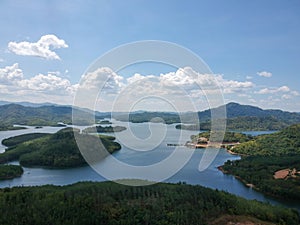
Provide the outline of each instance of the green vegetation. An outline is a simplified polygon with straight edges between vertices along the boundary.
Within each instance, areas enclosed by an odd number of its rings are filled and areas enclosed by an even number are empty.
[[[15,165],[0,165],[0,180],[12,179],[16,177],[20,177],[23,173],[23,170],[21,166]]]
[[[0,130],[6,130],[11,128],[15,124],[34,126],[63,126],[57,123],[72,124],[72,107],[68,106],[51,106],[29,107],[16,104],[8,104],[6,105],[0,105]],[[93,111],[76,108],[75,107],[73,112],[75,112],[77,117],[83,118],[79,121],[75,121],[77,125],[84,124],[93,124],[93,121],[89,121],[84,118],[90,118],[94,113]],[[96,112],[95,115],[95,119],[101,119],[106,115]]]
[[[281,156],[279,155],[294,154],[300,154],[300,124],[296,125],[293,125],[278,132],[271,134],[258,136],[255,140],[241,144],[233,149],[235,153],[247,155],[258,155],[265,156],[276,155]]]
[[[167,124],[178,123],[180,122],[180,118],[178,114],[177,113],[159,112],[142,112],[138,113],[130,113],[128,117],[128,114],[122,114],[114,115],[114,118],[120,121],[128,121],[134,123],[153,122],[163,122]]]
[[[235,161],[227,161],[223,167],[223,170],[240,178],[245,184],[249,183],[254,184],[256,189],[262,192],[279,198],[286,199],[291,199],[300,201],[300,176],[291,177],[287,179],[274,179],[273,175],[277,171],[288,168],[300,170],[300,154],[296,155],[276,156],[270,156],[266,157],[262,156],[251,156]]]
[[[248,135],[236,132],[230,132],[226,131],[223,139],[223,143],[239,142],[240,143],[246,142],[254,138],[250,135]],[[206,131],[208,132],[204,132],[197,134],[199,135],[192,135],[191,138],[192,141],[195,142],[201,137],[209,139],[210,137],[210,135],[214,135],[215,134],[210,132]]]
[[[229,103],[224,106],[199,112],[198,113],[200,124],[195,122],[195,120],[188,121],[179,121],[182,123],[190,123],[190,125],[186,125],[182,124],[176,126],[177,129],[195,130],[199,131],[199,127],[202,130],[211,130],[211,115],[212,111],[217,112],[221,110],[224,111],[226,107],[227,121],[227,130],[234,130],[245,131],[249,130],[253,131],[270,130],[280,130],[289,126],[293,124],[300,123],[300,114],[298,113],[285,112],[280,110],[264,110],[257,107],[252,106],[248,105],[242,105],[235,103]]]
[[[9,148],[2,154],[0,154],[0,163],[3,163],[14,160],[19,160],[22,166],[41,166],[55,168],[63,168],[81,166],[86,165],[86,162],[82,156],[76,142],[74,134],[83,142],[86,143],[86,147],[92,150],[97,147],[92,144],[100,140],[104,146],[101,150],[101,154],[98,159],[105,157],[108,153],[112,153],[121,148],[120,144],[114,142],[114,137],[102,136],[98,137],[93,135],[81,134],[76,129],[74,133],[72,128],[65,128],[54,134],[49,134],[42,137],[20,143],[14,147]],[[15,140],[20,140],[24,138],[24,136],[20,138],[15,136]]]
[[[275,172],[283,169],[287,169],[299,171],[300,169],[300,124],[298,125],[293,125],[279,132],[271,134],[258,136],[253,140],[241,144],[231,149],[231,151],[243,155],[242,159],[237,161],[227,161],[223,167],[223,170],[238,177],[245,183],[250,183],[254,185],[256,189],[263,192],[280,198],[300,200],[300,176],[296,174],[293,176],[286,177],[285,179],[275,179],[274,176]]]
[[[106,124],[111,124],[113,123],[108,120],[102,120],[98,122],[100,123],[99,124],[105,125]]]
[[[280,130],[287,127],[288,125],[287,123],[279,121],[273,117],[262,117],[246,116],[244,117],[227,118],[226,123],[226,128],[227,130],[244,131],[257,131],[276,130]],[[193,130],[210,130],[211,128],[211,121],[206,122],[208,121],[197,124],[182,124],[176,125],[176,129]]]
[[[225,222],[238,221],[242,222],[249,221],[258,221],[262,224],[277,224],[296,225],[300,222],[299,215],[296,211],[280,207],[276,207],[256,201],[248,201],[239,197],[220,191],[214,191],[210,189],[199,186],[194,186],[182,184],[157,184],[150,186],[133,187],[121,185],[111,182],[93,183],[89,182],[85,182],[68,186],[58,187],[50,185],[37,187],[25,187],[5,188],[0,190],[0,209],[1,213],[0,224],[29,224],[33,225],[40,224],[62,224],[66,225],[99,224],[103,224],[107,225],[114,224],[151,224],[155,225],[162,224],[216,224],[217,221],[227,221]]]
[[[16,130],[28,129],[25,127],[19,126],[5,125],[0,122],[0,131]]]
[[[125,130],[128,128],[121,126],[114,126],[116,127],[110,126],[95,126],[93,127],[89,127],[84,129],[83,132],[84,133],[107,133],[120,132]]]
[[[49,135],[50,134],[42,133],[31,133],[29,134],[25,134],[13,137],[12,137],[5,139],[2,140],[2,144],[8,147],[11,147],[22,143],[27,141],[32,140]]]

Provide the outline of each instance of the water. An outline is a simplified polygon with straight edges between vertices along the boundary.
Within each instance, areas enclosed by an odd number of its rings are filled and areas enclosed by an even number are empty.
[[[161,162],[171,156],[174,152],[176,147],[168,147],[166,143],[177,144],[184,144],[192,135],[198,133],[194,131],[183,131],[175,129],[175,125],[154,124],[146,123],[129,124],[125,122],[120,122],[114,121],[114,125],[126,126],[128,129],[122,132],[108,135],[115,135],[118,141],[122,146],[121,150],[113,154],[114,158],[122,162],[135,166],[146,166]],[[281,201],[275,200],[247,187],[231,175],[227,175],[218,170],[217,167],[224,164],[228,160],[234,160],[239,159],[239,156],[228,154],[225,149],[221,149],[207,169],[201,172],[198,170],[199,164],[204,155],[204,149],[196,149],[187,164],[184,165],[182,169],[169,178],[164,181],[167,182],[176,183],[180,181],[185,182],[189,184],[200,185],[214,189],[223,190],[236,195],[249,199],[255,199],[260,201],[283,205],[289,207],[300,209],[299,202],[285,201]],[[0,187],[25,186],[32,186],[48,184],[61,185],[65,185],[75,183],[81,181],[105,181],[106,179],[101,176],[90,167],[86,166],[77,168],[65,169],[24,168],[24,173],[21,177],[10,180],[0,181]],[[35,132],[46,133],[53,133],[63,128],[53,127],[44,127],[40,129],[34,129],[34,127],[29,127],[25,130],[9,131],[0,131],[0,142],[5,138],[22,134]],[[190,153],[194,150],[184,147],[178,147],[179,157]],[[120,179],[123,176],[122,171],[115,170]],[[247,132],[248,134],[257,135],[264,133],[262,132]],[[0,151],[4,151],[5,147],[0,145]],[[106,159],[101,164],[106,165]],[[18,162],[12,162],[12,164],[18,164]],[[122,178],[129,178],[127,176]]]

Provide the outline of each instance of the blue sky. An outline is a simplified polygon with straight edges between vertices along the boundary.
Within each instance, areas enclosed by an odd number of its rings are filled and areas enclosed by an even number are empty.
[[[259,0],[247,1],[228,0],[196,1],[145,1],[141,0],[115,1],[59,1],[8,1],[2,0],[0,4],[0,84],[1,100],[43,102],[54,102],[62,104],[72,104],[73,95],[82,76],[94,60],[113,48],[131,42],[145,40],[161,40],[175,43],[188,49],[200,56],[208,65],[224,87],[225,102],[235,101],[244,104],[250,104],[265,108],[278,108],[291,111],[300,111],[300,1]],[[176,73],[176,69],[165,66],[140,65],[123,71],[111,77],[123,80],[119,86],[127,85],[127,79],[138,73],[148,79],[147,75],[166,75],[172,73],[180,79],[181,73]],[[45,48],[36,51],[34,45],[41,39],[41,44],[46,44]],[[103,106],[102,111],[109,110],[109,106]]]

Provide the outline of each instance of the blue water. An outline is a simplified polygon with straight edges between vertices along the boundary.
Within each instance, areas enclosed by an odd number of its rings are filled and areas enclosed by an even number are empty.
[[[255,199],[260,201],[283,205],[289,207],[300,209],[299,202],[285,201],[281,201],[275,200],[256,191],[247,187],[231,175],[225,175],[216,168],[228,160],[234,160],[239,159],[239,156],[228,154],[225,149],[214,149],[210,152],[218,152],[216,156],[205,170],[199,171],[199,164],[201,159],[205,159],[205,149],[199,149],[194,150],[184,147],[168,147],[166,143],[177,144],[184,144],[192,135],[197,133],[194,131],[183,131],[175,129],[175,125],[170,125],[141,123],[137,124],[114,121],[115,125],[127,126],[128,130],[115,134],[118,142],[122,145],[122,149],[112,155],[114,158],[123,163],[131,165],[140,168],[162,162],[164,160],[169,158],[176,150],[178,153],[178,162],[186,155],[192,154],[190,159],[178,172],[162,181],[176,183],[180,181],[190,184],[200,185],[211,188],[221,190],[249,199]],[[106,179],[88,166],[76,168],[66,169],[24,168],[24,174],[19,178],[4,181],[0,181],[0,187],[25,186],[32,186],[48,184],[61,185],[65,185],[75,183],[81,181],[105,181]],[[25,130],[11,131],[0,131],[0,141],[5,138],[22,134],[36,132],[53,133],[62,128],[54,127],[44,127],[40,129],[34,129],[32,126]],[[123,173],[116,168],[116,174],[121,178],[128,178],[128,174],[122,177]],[[265,132],[247,132],[248,134],[257,135],[262,134]],[[5,146],[0,146],[0,151],[5,149]],[[158,175],[156,171],[149,175]],[[13,162],[13,164],[18,164],[18,162]],[[106,163],[104,159],[103,166]],[[106,168],[111,170],[114,168]],[[149,174],[146,175],[146,180]]]

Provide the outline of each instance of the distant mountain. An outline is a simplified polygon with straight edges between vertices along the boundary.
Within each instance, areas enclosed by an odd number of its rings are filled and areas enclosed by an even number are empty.
[[[68,124],[72,124],[72,107],[68,106],[48,106],[32,107],[24,106],[17,104],[8,104],[0,106],[0,127],[6,127],[11,126],[15,124],[25,125],[40,126],[54,126],[58,124],[56,123],[62,122]],[[77,122],[82,124],[87,123],[91,123],[91,121],[87,121],[86,118],[90,118],[92,111],[90,110],[75,108],[74,111],[79,115],[82,120]],[[96,119],[100,119],[104,118],[108,114],[96,112]]]
[[[178,129],[197,130],[201,129],[205,130],[210,129],[211,125],[211,113],[215,111],[215,113],[224,111],[226,108],[227,120],[227,129],[230,130],[280,130],[290,125],[300,123],[300,113],[295,113],[272,109],[264,110],[258,107],[249,105],[243,105],[236,103],[228,103],[228,104],[215,108],[203,111],[198,113],[198,117],[200,122],[200,126],[196,121],[199,120],[191,119],[193,114],[189,113],[183,114],[184,121],[180,121],[183,123],[190,123],[193,125],[183,125],[177,126]]]
[[[26,101],[20,102],[14,102],[4,101],[0,101],[0,106],[3,105],[12,104],[16,104],[29,107],[34,107],[49,106],[60,106],[59,104],[51,103],[45,102],[47,103],[40,103],[24,102]]]
[[[300,113],[295,113],[272,109],[264,110],[258,107],[249,105],[243,105],[236,103],[228,103],[226,105],[196,113],[186,112],[188,113],[160,112],[155,112],[139,111],[127,113],[117,112],[112,113],[104,112],[95,112],[96,118],[99,119],[108,118],[112,116],[117,120],[135,122],[135,123],[146,122],[161,122],[163,121],[168,124],[177,123],[185,123],[196,124],[199,118],[202,128],[210,128],[211,112],[221,110],[226,106],[227,118],[227,128],[233,130],[278,130],[293,124],[300,123]],[[54,125],[59,122],[72,123],[72,107],[70,106],[49,105],[43,104],[42,106],[38,106],[34,103],[22,103],[25,104],[31,104],[35,105],[34,107],[30,106],[25,106],[18,104],[11,104],[1,105],[2,101],[0,104],[0,127],[11,126],[14,124],[31,125],[37,126]],[[74,111],[83,119],[76,124],[83,124],[87,122],[86,119],[90,117],[90,115],[94,113],[91,109],[83,109],[74,107]],[[188,129],[187,126],[182,126],[182,129]],[[194,129],[200,126],[193,126]]]
[[[253,117],[264,118],[272,117],[272,118],[288,124],[292,124],[299,123],[300,121],[300,113],[289,112],[280,110],[276,110],[272,109],[264,110],[258,107],[249,105],[243,105],[236,103],[231,102],[225,105],[226,109],[227,117],[228,118]],[[210,120],[212,110],[216,110],[216,111],[220,110],[225,106],[220,106],[220,107],[203,111],[198,113],[201,120],[201,121]]]

